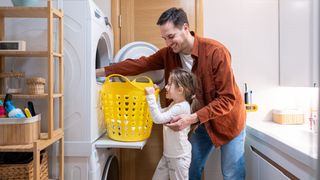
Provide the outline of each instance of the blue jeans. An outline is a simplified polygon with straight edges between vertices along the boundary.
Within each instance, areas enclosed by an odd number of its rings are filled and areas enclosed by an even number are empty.
[[[245,165],[244,148],[245,132],[245,128],[240,134],[227,144],[221,146],[221,165],[222,173],[224,180],[245,180]],[[211,141],[211,140],[205,129],[204,125],[200,125],[192,135],[190,140],[192,145],[192,158],[190,167],[189,172],[189,180],[200,180],[207,158],[211,151],[215,148]]]

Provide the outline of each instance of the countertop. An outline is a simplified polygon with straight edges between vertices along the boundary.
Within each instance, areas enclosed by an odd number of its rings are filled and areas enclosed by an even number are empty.
[[[314,133],[309,129],[309,125],[306,123],[302,125],[283,125],[275,123],[271,121],[263,121],[253,120],[248,119],[247,122],[247,134],[250,134],[272,145],[293,158],[297,160],[314,169],[316,169],[317,161],[317,143],[318,133]]]

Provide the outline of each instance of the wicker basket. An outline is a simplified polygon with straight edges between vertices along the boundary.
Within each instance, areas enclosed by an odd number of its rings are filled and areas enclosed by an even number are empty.
[[[44,91],[45,79],[40,77],[36,77],[32,78],[28,78],[26,81],[27,86],[27,90],[29,94],[44,94]]]
[[[0,164],[0,180],[33,180],[33,160],[28,163],[24,164]],[[41,154],[40,163],[40,179],[43,180],[48,180],[48,156],[46,151],[43,151],[45,152]]]
[[[39,139],[40,133],[40,125],[41,115],[39,114],[30,118],[0,118],[0,145],[11,145],[28,144],[32,143],[37,140]]]
[[[304,122],[304,114],[301,110],[295,109],[274,109],[273,112],[273,122],[275,122],[281,124],[303,124]]]

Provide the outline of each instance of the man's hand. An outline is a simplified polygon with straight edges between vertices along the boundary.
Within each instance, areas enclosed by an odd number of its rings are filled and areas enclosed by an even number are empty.
[[[98,68],[100,69],[96,69],[96,77],[105,77],[106,76],[105,71],[105,69],[103,68]]]
[[[188,114],[182,114],[175,117],[174,117],[170,123],[164,124],[173,130],[175,131],[179,131],[182,130],[188,126],[195,123],[199,121],[196,113],[194,113],[190,115]]]
[[[145,90],[147,95],[150,95],[155,93],[155,88],[153,87],[146,87]]]

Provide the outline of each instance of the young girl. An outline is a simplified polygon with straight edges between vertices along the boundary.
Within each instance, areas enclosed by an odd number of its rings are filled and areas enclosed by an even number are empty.
[[[169,122],[176,116],[182,114],[190,114],[191,112],[190,104],[194,103],[195,96],[196,82],[194,75],[189,72],[182,69],[175,69],[170,74],[167,85],[165,86],[166,92],[166,98],[172,100],[172,103],[167,107],[163,109],[159,108],[156,102],[156,98],[154,94],[155,89],[151,87],[146,88],[147,100],[150,112],[154,122],[158,124],[164,124],[163,129],[164,152],[162,157],[153,176],[152,180],[188,180],[190,161],[191,163],[191,145],[188,139],[188,134],[190,130],[190,126],[180,131],[174,131],[164,125]]]

